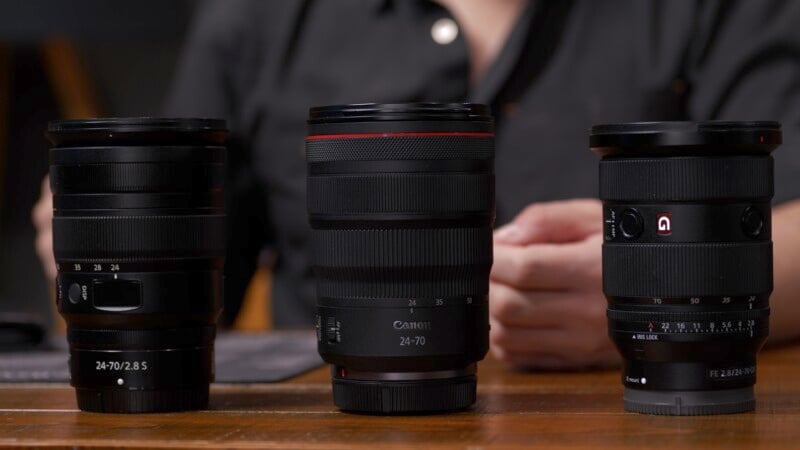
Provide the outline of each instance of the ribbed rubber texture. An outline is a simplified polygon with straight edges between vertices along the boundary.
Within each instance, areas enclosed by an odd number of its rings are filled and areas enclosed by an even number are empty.
[[[333,379],[333,390],[334,404],[342,410],[358,412],[386,414],[401,414],[454,411],[468,408],[476,402],[476,376],[459,378],[417,381],[387,382]]]
[[[107,413],[150,413],[183,411],[207,409],[209,400],[209,385],[198,387],[168,390],[140,390],[116,389],[92,389],[76,388],[76,396],[79,409],[85,411]]]
[[[490,174],[451,174],[447,173],[409,174],[398,174],[385,173],[336,176],[316,176],[308,178],[308,210],[311,214],[407,213],[433,213],[474,212],[491,210],[494,206],[494,176]]]
[[[141,146],[133,145],[116,145],[112,142],[106,142],[102,145],[83,147],[58,147],[50,149],[50,166],[65,165],[118,164],[132,163],[201,164],[224,164],[226,160],[226,148],[218,146],[203,146],[179,145],[173,146],[162,144]]]
[[[754,242],[748,243],[666,244],[616,244],[604,243],[603,248],[603,282],[606,295],[629,297],[665,297],[741,295],[753,295],[771,292],[773,286],[772,273],[772,242]]]
[[[220,190],[213,191],[189,191],[169,193],[117,193],[112,195],[99,193],[61,194],[53,196],[53,207],[61,216],[85,214],[89,210],[131,210],[136,209],[161,210],[163,214],[168,213],[163,209],[167,209],[173,214],[175,210],[196,212],[205,211],[224,211],[224,193]]]
[[[391,136],[385,137],[352,138],[348,139],[338,138],[306,141],[306,157],[308,163],[334,161],[412,160],[453,159],[492,159],[494,155],[494,137],[444,136]]]
[[[752,387],[725,391],[686,391],[682,392],[642,391],[626,388],[623,401],[625,410],[644,414],[681,416],[712,415],[740,413],[755,410],[756,402]],[[650,394],[655,397],[649,401],[642,401]],[[637,401],[633,401],[629,397],[636,392]],[[669,402],[665,400],[669,397]]]
[[[90,330],[67,327],[67,340],[73,346],[90,349],[96,349],[100,347],[117,347],[121,349],[158,349],[188,346],[201,346],[213,343],[215,336],[215,326],[174,329],[132,330]]]
[[[122,216],[54,217],[53,225],[54,252],[57,259],[89,257],[97,259],[115,257],[119,258],[132,256],[158,258],[178,256],[183,257],[212,257],[225,256],[225,215],[174,215],[172,216]]]
[[[692,416],[703,415],[713,415],[732,414],[753,411],[756,405],[755,399],[738,403],[725,404],[719,405],[693,405],[691,406],[683,405],[679,407],[674,405],[652,405],[626,401],[623,402],[626,411],[652,415]]]
[[[676,321],[683,321],[687,322],[696,321],[704,321],[755,320],[770,317],[770,308],[762,308],[760,309],[733,311],[663,311],[656,310],[652,311],[626,311],[609,309],[607,312],[607,317],[612,320],[631,322],[646,322],[656,318],[661,321],[669,322]]]
[[[49,167],[54,195],[62,194],[82,193],[167,192],[218,189],[222,187],[224,180],[224,164],[219,164],[132,163],[124,164],[100,164],[67,166],[55,165]]]
[[[376,273],[365,271],[358,273],[350,273],[351,277],[345,277],[338,273],[338,277],[331,276],[321,277],[317,271],[318,296],[333,297],[362,298],[380,299],[385,298],[434,298],[467,295],[484,295],[488,293],[488,275],[490,267],[486,267],[479,270],[473,270],[461,268],[432,268],[423,274],[422,270],[415,273],[405,273],[379,278],[364,276],[354,278],[362,274],[370,275]]]
[[[377,268],[434,266],[439,265],[447,266],[469,264],[492,264],[492,233],[490,228],[481,228],[413,229],[359,230],[315,230],[312,238],[313,258],[315,266],[330,267],[373,267]]]
[[[607,201],[695,201],[729,199],[764,199],[773,197],[774,166],[772,156],[729,157],[723,158],[699,157],[603,159],[600,163],[600,199]]]

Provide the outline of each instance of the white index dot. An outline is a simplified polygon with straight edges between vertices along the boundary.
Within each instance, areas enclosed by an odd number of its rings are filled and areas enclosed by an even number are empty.
[[[118,385],[122,386],[124,384],[124,380],[122,378],[118,378],[117,383]]]
[[[431,29],[431,38],[437,43],[441,45],[446,45],[452,43],[457,38],[459,31],[458,26],[454,20],[450,18],[441,18],[434,23]]]
[[[642,377],[640,381],[642,385],[643,385],[647,383],[647,379],[644,377]]]

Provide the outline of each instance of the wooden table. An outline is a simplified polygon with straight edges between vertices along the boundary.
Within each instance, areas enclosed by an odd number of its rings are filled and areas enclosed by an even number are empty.
[[[244,385],[214,385],[210,411],[151,415],[107,415],[77,412],[72,390],[64,384],[0,385],[0,446],[98,447],[119,446],[134,448],[299,448],[325,449],[460,448],[506,447],[639,449],[734,448],[800,448],[800,346],[763,352],[759,365],[758,404],[756,413],[710,417],[664,417],[625,413],[621,406],[621,388],[617,371],[574,373],[518,373],[491,359],[479,365],[479,398],[475,409],[455,414],[431,416],[376,417],[341,413],[332,406],[328,372],[325,367],[280,384]]]

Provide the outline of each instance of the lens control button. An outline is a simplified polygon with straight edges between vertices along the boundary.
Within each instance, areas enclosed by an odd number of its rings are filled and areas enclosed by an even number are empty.
[[[763,215],[756,209],[752,207],[747,207],[742,215],[741,221],[742,229],[745,235],[752,238],[756,238],[760,236],[763,230],[764,222]]]
[[[68,297],[70,302],[74,304],[79,303],[82,297],[82,289],[79,283],[72,283],[69,288],[68,293]]]
[[[334,344],[338,342],[338,336],[339,329],[335,317],[327,317],[326,326],[326,337],[329,344]]]
[[[644,223],[642,217],[636,210],[630,209],[626,209],[621,216],[619,224],[619,228],[623,236],[627,239],[636,239],[641,235],[644,229]]]

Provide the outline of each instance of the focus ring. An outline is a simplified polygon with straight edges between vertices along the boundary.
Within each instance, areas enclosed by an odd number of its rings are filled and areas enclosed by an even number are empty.
[[[764,199],[773,197],[773,159],[769,156],[744,156],[724,158],[698,157],[603,159],[600,163],[600,199],[607,201],[696,201],[728,199]]]
[[[310,214],[409,213],[431,213],[444,214],[458,212],[470,212],[491,211],[494,207],[494,176],[490,174],[381,174],[309,177],[308,182],[308,209]]]
[[[451,229],[398,229],[376,230],[315,230],[312,238],[315,266],[341,268],[351,267],[398,268],[492,264],[492,234],[490,228],[453,228]]]
[[[634,297],[669,297],[754,295],[771,292],[773,284],[772,275],[772,242],[754,242],[747,243],[671,244],[603,244],[603,277],[604,292],[609,296]]]
[[[306,140],[306,156],[309,163],[332,161],[362,161],[407,160],[456,159],[492,159],[494,155],[494,137],[440,136],[390,136],[388,137],[341,138]]]
[[[54,194],[90,193],[147,192],[167,192],[220,189],[224,181],[224,166],[220,164],[178,164],[134,163],[128,164],[54,165],[50,167],[51,183]]]
[[[225,215],[183,215],[181,216],[140,216],[54,217],[53,222],[54,253],[57,259],[90,257],[95,258],[120,258],[133,256],[150,258],[173,257],[204,257],[209,258],[225,256]]]

